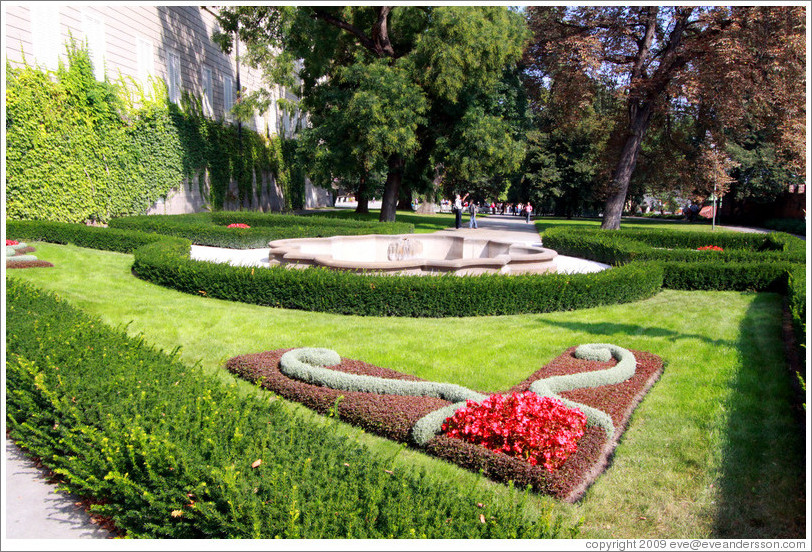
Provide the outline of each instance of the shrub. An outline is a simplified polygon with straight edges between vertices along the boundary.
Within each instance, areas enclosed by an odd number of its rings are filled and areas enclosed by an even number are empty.
[[[175,353],[164,353],[79,311],[58,298],[10,278],[7,287],[7,419],[11,438],[32,452],[61,477],[67,490],[97,499],[93,511],[109,517],[132,538],[548,538],[564,535],[567,529],[547,515],[531,521],[524,518],[521,501],[506,507],[494,503],[487,495],[435,480],[423,472],[392,470],[390,458],[382,458],[355,441],[336,435],[330,421],[308,423],[292,416],[284,402],[253,392],[246,392],[180,362]],[[480,523],[479,514],[487,515],[487,523]],[[477,503],[489,504],[483,511]]]
[[[798,235],[806,235],[807,230],[806,227],[806,221],[801,219],[773,218],[765,221],[762,225],[766,228]]]
[[[469,400],[465,408],[459,410],[443,424],[442,429],[447,436],[482,445],[487,449],[525,459],[532,465],[543,465],[550,473],[559,468],[571,454],[577,451],[577,441],[583,436],[587,419],[579,410],[566,407],[561,401],[548,397],[541,397],[530,391],[505,396],[498,394],[492,395],[480,403]]]
[[[194,244],[238,249],[261,248],[266,247],[270,241],[278,239],[333,236],[338,235],[379,234],[410,233],[414,231],[414,225],[403,223],[381,223],[349,220],[335,225],[332,218],[289,215],[240,212],[236,213],[203,213],[188,215],[163,215],[123,217],[111,220],[108,226],[112,228],[154,233],[188,239]],[[231,224],[243,224],[250,227],[227,228]]]
[[[458,276],[396,276],[362,275],[319,268],[292,270],[279,266],[268,268],[237,267],[189,260],[183,250],[156,243],[137,250],[133,269],[140,278],[185,292],[223,299],[278,307],[370,316],[404,316],[427,317],[495,315],[576,309],[637,300],[655,295],[662,286],[662,272],[659,266],[639,263],[593,274],[505,275]]]
[[[131,253],[136,249],[147,244],[164,241],[168,248],[171,241],[174,245],[178,241],[158,235],[134,231],[128,231],[69,223],[41,221],[13,221],[9,220],[6,224],[8,233],[31,241],[43,241],[61,244],[71,244],[82,247],[126,253]],[[188,256],[189,249],[187,240],[186,252]]]
[[[543,238],[544,244],[562,254],[582,257],[614,265],[621,265],[638,261],[649,261],[659,263],[664,272],[663,287],[690,290],[762,290],[783,291],[788,268],[794,263],[806,262],[804,241],[785,233],[755,234],[735,232],[718,232],[711,235],[705,232],[678,232],[655,229],[633,229],[611,232],[583,228],[573,229],[556,228],[545,232]],[[697,248],[713,245],[723,250],[697,251]]]

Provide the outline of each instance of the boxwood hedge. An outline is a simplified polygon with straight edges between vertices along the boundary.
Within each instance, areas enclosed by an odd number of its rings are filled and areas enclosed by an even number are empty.
[[[320,268],[290,270],[280,267],[264,268],[240,267],[189,260],[190,241],[152,233],[60,223],[8,221],[8,235],[17,239],[40,240],[134,253],[134,272],[141,278],[188,293],[269,306],[357,315],[433,317],[497,315],[568,310],[640,300],[656,294],[661,287],[689,290],[746,290],[787,292],[788,276],[805,258],[805,242],[788,234],[699,233],[654,231],[631,231],[609,232],[579,229],[551,229],[544,233],[544,244],[562,254],[590,259],[614,265],[614,269],[592,274],[446,276],[392,276],[351,274]],[[724,252],[696,251],[700,245],[720,245]],[[187,221],[199,216],[182,215]]]
[[[136,250],[133,268],[135,274],[148,281],[189,293],[229,300],[295,309],[373,316],[398,316],[431,317],[496,315],[567,310],[638,300],[654,295],[662,286],[662,268],[642,262],[593,274],[552,274],[548,275],[412,276],[362,275],[319,268],[293,270],[278,266],[269,268],[238,267],[190,260],[184,249],[155,243]]]
[[[303,421],[290,414],[284,402],[262,393],[246,392],[180,362],[175,354],[160,351],[77,310],[56,296],[10,278],[7,287],[7,419],[11,438],[37,456],[62,479],[65,490],[95,499],[94,511],[111,519],[132,538],[552,538],[573,536],[577,527],[565,527],[550,514],[527,520],[520,500],[508,505],[498,504],[489,493],[460,487],[418,471],[393,468],[393,458],[382,457],[354,440],[337,435],[329,418],[320,424]]]
[[[218,212],[184,215],[135,216],[113,219],[108,223],[111,228],[139,231],[185,238],[196,244],[238,249],[265,248],[270,241],[278,239],[333,236],[338,235],[387,234],[414,233],[414,225],[400,222],[386,223],[334,219],[325,217],[271,214],[253,212]],[[246,223],[250,228],[226,228],[231,223]]]
[[[788,270],[797,263],[804,263],[806,258],[805,242],[797,237],[782,233],[756,234],[736,232],[674,232],[665,230],[633,229],[609,232],[596,229],[555,228],[545,231],[543,238],[544,245],[562,254],[587,258],[617,266],[640,261],[656,262],[662,267],[664,275],[663,285],[667,288],[689,290],[733,290],[786,291]],[[697,247],[717,245],[724,251],[698,251]]]

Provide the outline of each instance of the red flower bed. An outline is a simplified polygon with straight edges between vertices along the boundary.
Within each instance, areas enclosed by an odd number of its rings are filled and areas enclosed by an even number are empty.
[[[519,489],[530,485],[536,493],[551,495],[568,502],[576,501],[604,469],[634,409],[662,372],[663,364],[660,358],[649,353],[632,350],[637,360],[637,369],[632,377],[622,383],[561,393],[562,397],[600,409],[610,415],[616,429],[613,439],[608,439],[604,430],[598,427],[587,427],[577,443],[577,450],[571,454],[552,471],[539,462],[534,466],[526,459],[491,450],[482,445],[441,434],[429,441],[421,450],[501,482],[513,481]],[[401,442],[410,443],[411,428],[423,416],[450,403],[439,398],[401,396],[334,390],[289,378],[279,371],[279,359],[288,350],[278,350],[235,357],[227,361],[226,368],[233,373],[323,414],[334,412],[341,420],[382,436]],[[588,361],[575,358],[573,347],[531,375],[528,379],[508,390],[505,394],[522,394],[538,379],[593,370],[601,370],[614,365],[616,361],[602,362]],[[351,359],[342,359],[341,364],[330,368],[342,372],[403,380],[423,381],[419,378]]]
[[[14,240],[6,239],[6,246],[18,245],[19,243],[18,241]]]
[[[702,246],[697,248],[697,250],[702,251],[706,250],[717,251],[724,251],[724,249],[718,246],[713,245],[709,245],[707,246]]]
[[[246,224],[240,223],[239,223],[228,224],[227,228],[239,228],[246,229],[250,228],[250,226]]]
[[[466,407],[459,410],[443,424],[442,429],[447,436],[481,445],[490,450],[525,459],[533,466],[541,464],[551,473],[561,466],[571,454],[577,451],[577,442],[584,434],[587,418],[580,410],[568,408],[559,400],[548,397],[541,397],[530,391],[506,395],[494,394],[480,404],[469,400]]]

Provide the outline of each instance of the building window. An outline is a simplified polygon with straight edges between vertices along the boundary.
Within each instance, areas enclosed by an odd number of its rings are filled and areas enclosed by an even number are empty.
[[[141,84],[146,87],[149,86],[149,81],[150,77],[154,77],[155,72],[154,67],[154,54],[153,45],[151,41],[139,36],[136,41],[137,53],[137,60],[138,78]]]
[[[105,53],[106,45],[105,30],[103,21],[94,15],[85,12],[82,17],[82,24],[83,32],[87,41],[90,56],[94,71],[94,75],[97,80],[101,81],[105,81]]]
[[[206,116],[213,116],[213,98],[212,75],[211,68],[203,67],[201,77],[203,90],[202,99],[203,111]]]
[[[33,55],[37,63],[43,65],[48,69],[55,70],[58,66],[61,36],[59,21],[59,11],[57,7],[35,3],[30,6],[30,15],[32,38]]]
[[[167,57],[167,84],[169,100],[174,103],[179,104],[181,99],[181,71],[180,58],[178,54],[173,52],[168,52]]]
[[[223,85],[224,107],[225,116],[230,119],[230,112],[234,104],[234,82],[232,77],[224,74],[223,81]]]

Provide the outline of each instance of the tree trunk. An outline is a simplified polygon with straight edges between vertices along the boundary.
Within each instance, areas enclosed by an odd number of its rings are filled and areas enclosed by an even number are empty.
[[[396,210],[404,163],[403,158],[397,154],[391,154],[388,160],[388,172],[385,184],[379,220],[381,222],[394,222],[396,217]]]
[[[629,133],[623,146],[619,160],[613,175],[612,191],[606,200],[601,228],[605,229],[616,230],[620,228],[621,216],[626,199],[630,182],[641,147],[643,138],[651,117],[651,102],[646,102],[639,106],[633,106],[630,110],[630,118]]]
[[[363,214],[369,213],[368,187],[367,182],[367,176],[365,172],[361,176],[356,195],[357,201],[356,213]]]

